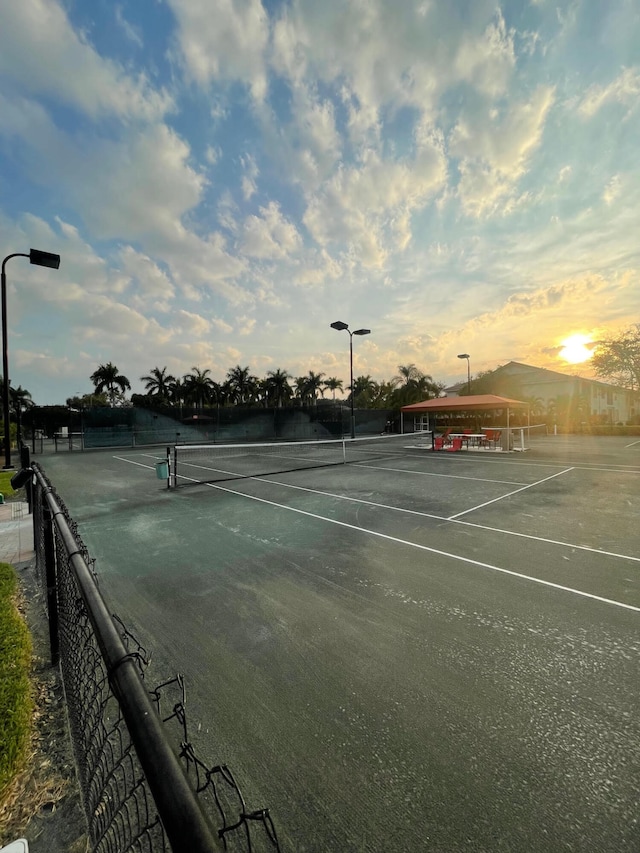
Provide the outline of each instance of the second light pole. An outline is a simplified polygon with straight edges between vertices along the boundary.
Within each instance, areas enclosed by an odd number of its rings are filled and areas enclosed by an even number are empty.
[[[350,411],[351,415],[350,434],[352,439],[355,438],[355,423],[354,400],[353,373],[353,348],[352,339],[354,335],[361,336],[369,334],[371,330],[367,329],[359,329],[351,332],[347,324],[341,321],[337,321],[330,323],[331,327],[339,331],[346,330],[350,337]]]
[[[470,396],[471,390],[470,367],[470,355],[466,353],[462,354],[458,354],[458,359],[466,359],[467,361],[468,386],[467,391]]]

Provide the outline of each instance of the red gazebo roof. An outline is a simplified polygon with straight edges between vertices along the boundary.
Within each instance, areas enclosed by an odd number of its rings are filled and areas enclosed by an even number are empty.
[[[495,395],[486,394],[482,395],[472,395],[456,397],[440,397],[408,405],[401,408],[402,413],[443,412],[491,410],[520,408],[524,409],[529,408],[529,403]]]

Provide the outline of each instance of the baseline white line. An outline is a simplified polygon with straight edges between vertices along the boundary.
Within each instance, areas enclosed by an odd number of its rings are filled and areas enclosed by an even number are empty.
[[[528,485],[499,497],[483,503],[456,514],[450,516],[448,520],[454,520],[470,512],[474,511],[511,496],[515,494],[541,484],[549,480],[574,470],[575,468],[571,467],[536,482]]]
[[[329,518],[294,507],[283,505],[273,501],[246,494],[227,487],[209,483],[202,485],[233,494],[321,521],[363,533],[392,542],[448,558],[457,561],[503,574],[550,588],[566,592],[595,601],[640,613],[640,607],[602,597],[597,595],[511,570],[506,569],[490,564],[391,536],[377,531]],[[181,478],[199,482],[182,475]]]
[[[631,447],[636,446],[634,445],[640,444],[640,439],[639,441],[635,441],[627,445],[625,445],[625,449]]]

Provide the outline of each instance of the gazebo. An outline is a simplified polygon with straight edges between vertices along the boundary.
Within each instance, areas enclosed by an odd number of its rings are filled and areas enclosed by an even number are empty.
[[[414,416],[418,415],[422,416],[439,413],[455,414],[456,413],[500,411],[505,412],[507,436],[510,428],[510,413],[514,410],[527,410],[527,424],[530,425],[530,404],[510,398],[489,394],[454,397],[443,397],[431,399],[401,407],[401,431],[404,432],[404,418],[405,414]]]

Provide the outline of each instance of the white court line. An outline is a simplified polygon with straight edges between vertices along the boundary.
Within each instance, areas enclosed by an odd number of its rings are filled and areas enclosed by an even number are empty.
[[[635,441],[627,445],[625,445],[625,449],[631,447],[636,446],[634,445],[640,444],[640,440],[636,441]]]
[[[595,554],[636,562],[640,562],[640,557],[608,551],[583,545],[494,527],[458,519],[457,517],[447,517],[412,509],[395,506],[311,488],[257,476],[249,477],[244,476],[240,479],[248,479],[293,490],[301,491],[381,509],[462,525],[504,535],[519,537],[574,550],[580,550]],[[123,457],[115,456],[113,458],[143,467],[149,470],[154,470],[153,466],[145,465]],[[194,478],[191,482],[200,483]],[[156,458],[148,453],[151,458]],[[222,471],[219,473],[231,473]],[[245,494],[239,492],[233,494]],[[208,483],[204,485],[214,485]]]
[[[137,462],[133,460],[118,456],[113,456],[112,458],[131,464],[150,470],[154,470],[153,466],[148,465],[143,463]],[[155,456],[150,458],[156,458]],[[144,454],[147,455],[149,454]]]
[[[413,515],[438,521],[443,521],[484,530],[491,532],[523,538],[576,550],[582,550],[587,552],[636,562],[640,562],[640,557],[608,551],[587,546],[494,527],[417,510],[395,506],[325,491],[296,485],[276,480],[259,477],[244,478],[249,479],[294,490],[306,492],[358,504],[405,514]]]
[[[490,564],[391,536],[383,533],[319,515],[300,509],[248,494],[217,484],[206,483],[202,485],[292,512],[324,522],[360,532],[395,543],[438,555],[481,568],[486,569],[544,586],[566,592],[595,601],[640,613],[640,607],[602,597],[597,595],[511,570],[506,569]],[[182,479],[193,479],[181,476]],[[197,483],[201,481],[191,480]]]
[[[504,495],[468,509],[462,512],[453,515],[449,517],[449,520],[455,520],[461,516],[499,501],[525,490],[541,484],[549,480],[574,470],[575,468],[571,467],[538,481],[508,493]]]

